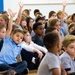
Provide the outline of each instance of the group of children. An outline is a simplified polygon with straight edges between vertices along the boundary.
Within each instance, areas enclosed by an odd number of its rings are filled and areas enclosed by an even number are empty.
[[[58,19],[56,19],[56,12],[52,11],[49,14],[49,18],[48,22],[46,23],[45,19],[44,15],[43,17],[39,10],[36,9],[35,13],[36,19],[34,24],[33,25],[34,20],[29,16],[30,12],[27,9],[22,12],[22,7],[23,9],[24,5],[21,1],[19,4],[19,8],[20,7],[17,19],[15,20],[15,24],[18,24],[12,26],[14,15],[15,17],[15,13],[10,9],[8,9],[9,14],[10,18],[10,19],[6,16],[8,16],[7,12],[6,14],[1,14],[0,17],[0,69],[1,73],[11,72],[12,75],[19,75],[26,74],[28,73],[28,69],[31,70],[37,69],[37,75],[75,75],[75,35],[74,37],[75,24],[74,20],[75,14],[72,15],[72,20],[69,26],[66,25],[68,21],[66,23],[64,20],[64,15],[65,3],[63,3],[63,12],[59,11],[57,14]],[[46,25],[46,24],[47,24],[47,28]],[[61,50],[62,49],[64,50]]]

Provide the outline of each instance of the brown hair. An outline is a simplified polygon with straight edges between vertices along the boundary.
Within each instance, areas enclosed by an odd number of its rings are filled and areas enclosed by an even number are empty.
[[[49,28],[51,26],[55,26],[56,24],[59,20],[57,19],[52,19],[49,25]]]
[[[18,32],[22,33],[24,36],[24,32],[22,30],[18,29],[14,29],[12,32],[12,34],[16,34]]]
[[[6,28],[2,25],[0,25],[0,30],[4,28]]]

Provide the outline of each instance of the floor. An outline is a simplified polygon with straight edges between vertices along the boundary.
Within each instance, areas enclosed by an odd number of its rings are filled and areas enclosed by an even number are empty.
[[[37,70],[32,70],[30,71],[29,71],[28,75],[37,75]]]

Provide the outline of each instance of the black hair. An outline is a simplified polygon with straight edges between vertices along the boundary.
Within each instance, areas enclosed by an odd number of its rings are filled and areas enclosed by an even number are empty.
[[[34,23],[33,26],[33,30],[36,30],[38,27],[39,26],[43,24],[38,22],[36,23]]]
[[[46,34],[43,39],[44,44],[46,48],[50,50],[51,49],[59,42],[59,37],[58,33],[54,32],[50,32]]]
[[[52,26],[51,26],[47,28],[46,28],[45,33],[46,35],[46,33],[54,31],[56,28]]]
[[[73,13],[71,17],[72,21],[75,15],[75,13]]]
[[[35,9],[34,12],[34,16],[37,12],[41,12],[40,11],[39,9]]]
[[[75,36],[75,30],[73,30],[70,34]]]

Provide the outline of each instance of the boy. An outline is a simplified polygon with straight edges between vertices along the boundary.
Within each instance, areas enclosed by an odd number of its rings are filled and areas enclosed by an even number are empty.
[[[65,75],[66,75],[64,69],[63,71],[62,66],[59,65],[61,65],[60,60],[58,54],[58,53],[61,49],[61,45],[62,47],[61,43],[61,39],[58,33],[56,32],[51,32],[47,33],[44,37],[43,42],[44,40],[44,44],[48,50],[48,54],[47,52],[46,54],[42,60],[38,69],[37,75],[62,75],[60,74]]]
[[[32,41],[37,44],[41,46],[44,46],[43,42],[43,38],[44,28],[42,24],[43,23],[34,23],[33,28],[33,29],[35,33],[36,34],[32,37]]]
[[[67,75],[75,75],[75,36],[73,35],[69,35],[65,36],[65,37],[63,41],[63,45],[65,52],[60,56],[61,60],[61,62],[63,65],[67,73]]]
[[[20,55],[20,53],[22,49],[18,44],[22,42],[23,36],[23,31],[22,31],[18,29],[17,29],[13,31],[10,36],[4,38],[3,41],[3,45],[0,52],[0,71],[10,70],[14,70],[13,74],[14,72],[14,75],[16,74],[20,75],[27,67],[27,63],[25,61],[17,62],[17,57],[21,56]]]

